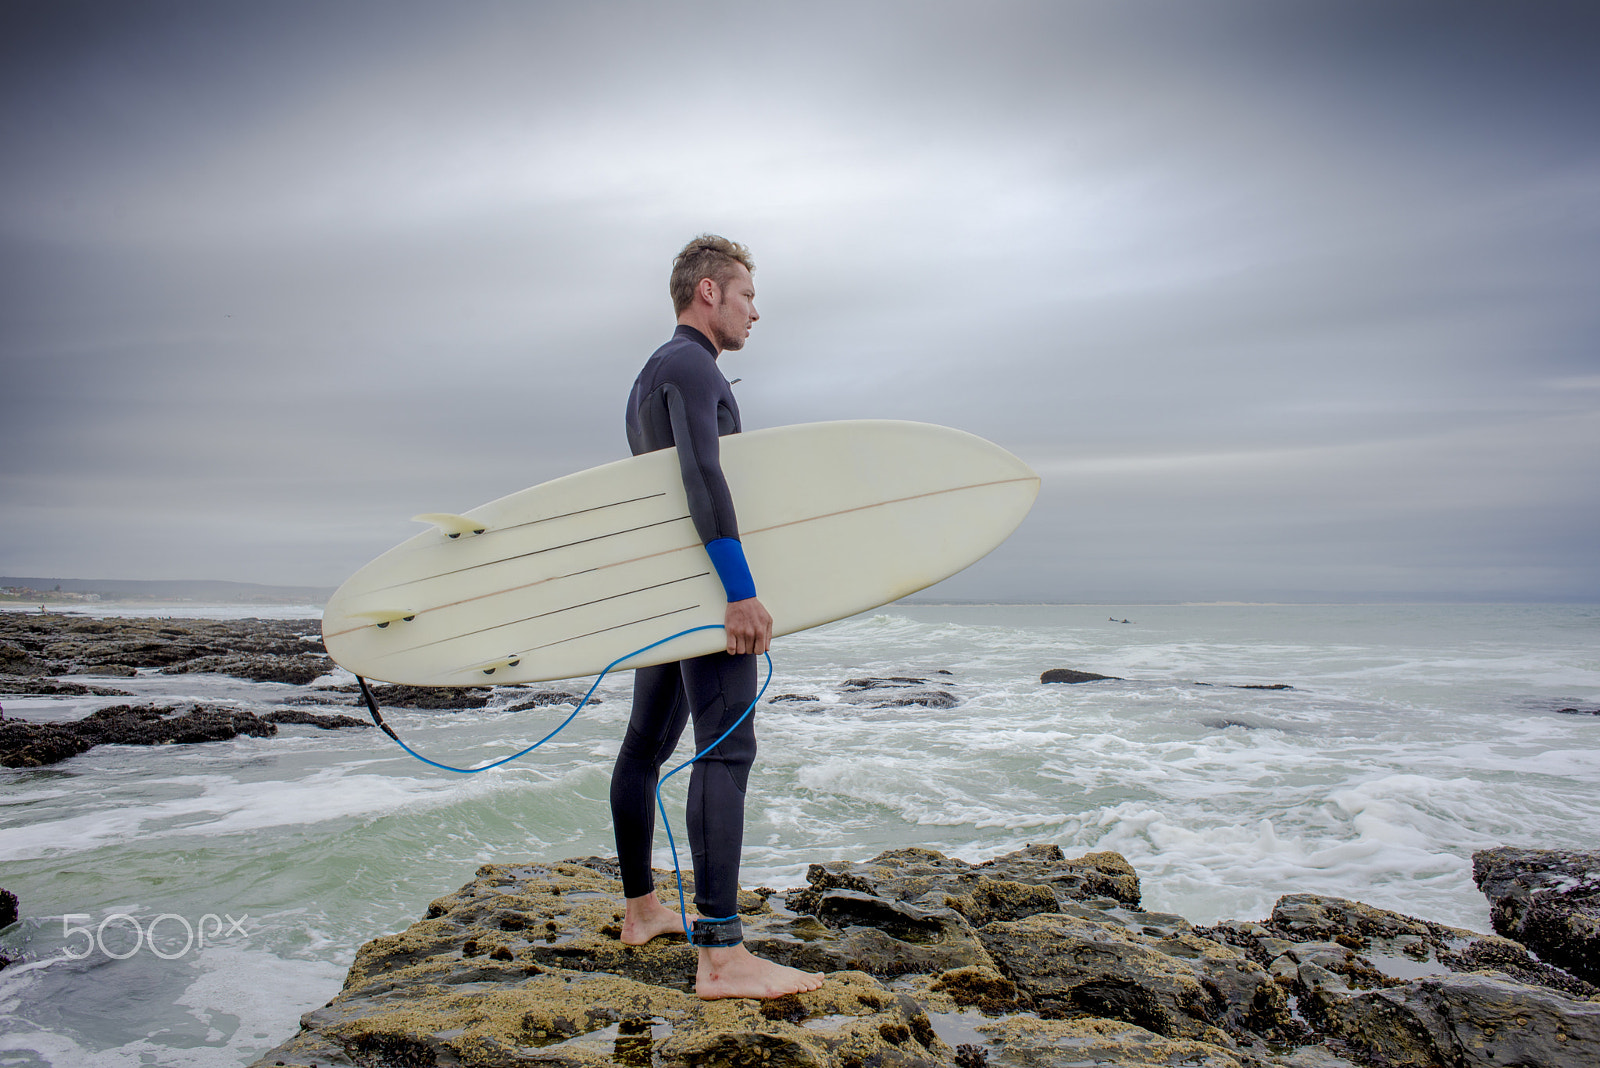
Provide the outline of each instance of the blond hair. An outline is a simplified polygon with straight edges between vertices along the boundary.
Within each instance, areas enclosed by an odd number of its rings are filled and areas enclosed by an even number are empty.
[[[740,265],[753,273],[754,265],[747,247],[714,234],[703,234],[696,237],[683,248],[674,260],[669,286],[675,313],[680,315],[691,305],[698,282],[704,278],[709,278],[722,290],[736,274],[736,267]]]

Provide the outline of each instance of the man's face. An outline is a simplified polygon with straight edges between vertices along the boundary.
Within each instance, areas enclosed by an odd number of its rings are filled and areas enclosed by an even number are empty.
[[[720,290],[720,298],[714,312],[713,329],[716,335],[711,340],[722,350],[740,350],[749,334],[751,325],[760,318],[754,304],[754,287],[749,271],[741,265],[736,265],[736,273]]]

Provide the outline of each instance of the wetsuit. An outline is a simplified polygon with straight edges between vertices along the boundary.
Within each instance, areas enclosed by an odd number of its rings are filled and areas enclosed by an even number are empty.
[[[691,516],[717,567],[731,601],[755,595],[747,572],[725,568],[716,551],[732,549],[742,567],[735,511],[719,461],[719,436],[740,432],[739,411],[730,387],[717,367],[714,345],[695,328],[679,324],[672,338],[652,355],[636,380],[627,405],[626,430],[634,455],[676,446]],[[693,719],[696,753],[719,737],[747,708],[757,695],[756,656],[719,653],[636,670],[631,720],[614,768],[610,797],[625,895],[631,899],[655,888],[650,864],[655,812],[655,792],[662,764],[670,757],[686,724]],[[687,806],[687,823],[695,876],[695,906],[703,918],[735,918],[747,780],[756,750],[753,715],[692,767]],[[739,939],[738,920],[722,924],[696,923],[693,939],[699,945],[734,945]]]

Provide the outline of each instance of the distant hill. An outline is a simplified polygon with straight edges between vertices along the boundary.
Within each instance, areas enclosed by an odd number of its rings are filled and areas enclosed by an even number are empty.
[[[0,598],[16,601],[82,601],[97,597],[101,601],[130,601],[263,604],[322,604],[335,592],[333,587],[276,586],[216,580],[150,580],[80,579],[0,576]]]

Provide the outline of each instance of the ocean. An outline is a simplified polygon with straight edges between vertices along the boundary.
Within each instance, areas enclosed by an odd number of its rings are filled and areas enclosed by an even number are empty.
[[[1180,913],[1196,923],[1263,918],[1283,893],[1329,893],[1472,930],[1489,931],[1487,903],[1471,882],[1471,852],[1498,845],[1595,850],[1600,839],[1600,716],[1560,712],[1600,708],[1600,607],[1563,605],[940,606],[900,604],[777,641],[771,687],[757,713],[760,750],[751,786],[742,880],[749,886],[799,886],[807,864],[917,844],[976,862],[1034,843],[1123,853],[1140,872],[1146,909]],[[0,1066],[242,1065],[295,1032],[299,1015],[333,997],[359,944],[408,925],[485,863],[613,853],[606,799],[610,764],[628,714],[628,677],[604,679],[595,705],[538,753],[485,774],[457,775],[421,765],[378,731],[281,726],[278,737],[154,748],[105,746],[43,770],[0,769],[0,885],[20,896],[23,919],[0,936],[0,953],[21,959],[0,972]],[[385,713],[408,744],[434,759],[463,766],[500,757],[539,738],[566,715],[565,707],[506,714],[509,693],[482,711]],[[191,699],[267,711],[312,689],[221,677],[148,673],[103,682],[150,699]],[[848,679],[918,677],[950,707],[870,707]],[[8,718],[71,719],[127,698],[5,697]],[[1117,681],[1041,685],[1039,673],[1058,666],[1119,677]],[[168,615],[240,616],[262,612],[196,605]],[[685,774],[666,789],[679,838]],[[658,831],[658,866],[671,866],[664,835]]]

